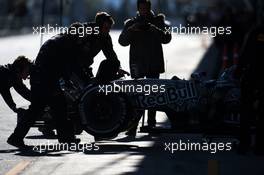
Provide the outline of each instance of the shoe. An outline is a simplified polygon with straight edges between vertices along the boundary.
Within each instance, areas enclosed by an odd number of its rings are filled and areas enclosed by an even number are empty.
[[[56,136],[55,131],[54,131],[51,129],[44,128],[38,131],[42,132],[43,136],[47,137],[48,138],[55,138]]]
[[[117,134],[115,134],[115,135],[107,137],[101,137],[95,136],[94,139],[95,142],[104,141],[105,139],[105,141],[114,139],[115,138],[119,135]]]
[[[134,137],[135,139],[136,135],[136,130],[132,130],[134,129],[128,131],[124,134],[130,137]]]
[[[21,149],[25,149],[29,147],[30,146],[25,145],[24,141],[15,137],[12,135],[8,138],[7,142],[8,144],[18,148]]]
[[[136,137],[134,136],[126,136],[126,137],[119,139],[118,139],[114,141],[121,142],[129,142],[137,140],[136,139]]]

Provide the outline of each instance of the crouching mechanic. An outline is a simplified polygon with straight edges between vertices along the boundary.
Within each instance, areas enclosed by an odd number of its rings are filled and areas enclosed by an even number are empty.
[[[74,135],[73,128],[71,121],[68,120],[67,115],[67,107],[66,100],[60,86],[59,80],[69,74],[71,70],[71,66],[75,63],[75,58],[78,54],[79,45],[78,45],[80,38],[76,35],[71,35],[66,33],[64,34],[59,34],[50,39],[44,43],[39,52],[35,61],[30,75],[31,95],[31,104],[29,108],[24,116],[22,121],[18,123],[12,135],[8,139],[7,143],[13,146],[20,148],[28,148],[24,143],[24,139],[28,132],[30,128],[34,123],[38,117],[42,114],[46,106],[50,106],[50,112],[54,120],[58,139],[60,143],[77,143],[81,140],[76,139]]]
[[[12,97],[10,92],[10,88],[12,87],[24,98],[29,101],[30,101],[30,91],[23,82],[23,80],[25,80],[29,77],[30,68],[32,64],[30,60],[24,56],[18,56],[12,64],[8,64],[3,66],[0,66],[0,83],[1,81],[0,88],[0,93],[2,96],[4,100],[11,110],[12,109],[15,113],[19,113],[23,111],[23,109],[21,108],[17,108],[17,107]]]
[[[27,113],[24,121],[18,124],[13,134],[9,137],[8,142],[10,144],[17,147],[22,148],[26,147],[23,140],[36,118],[44,109],[47,105],[50,106],[51,114],[54,118],[59,142],[69,144],[74,143],[76,144],[80,142],[80,139],[76,139],[74,133],[72,123],[67,118],[66,101],[60,86],[60,78],[67,80],[74,71],[81,70],[90,66],[93,62],[93,58],[102,50],[107,59],[112,64],[105,64],[107,65],[112,65],[110,70],[115,73],[108,73],[114,76],[119,71],[120,63],[113,49],[111,38],[109,34],[110,29],[113,23],[112,17],[106,13],[102,12],[96,15],[95,22],[86,24],[85,25],[78,23],[73,24],[66,33],[56,35],[45,43],[41,48],[35,62],[34,68],[31,75],[31,81],[30,79],[32,96],[31,104]],[[84,27],[94,27],[99,29],[99,33],[95,32],[85,36],[79,35],[79,33],[73,32]],[[110,78],[107,75],[106,78]]]

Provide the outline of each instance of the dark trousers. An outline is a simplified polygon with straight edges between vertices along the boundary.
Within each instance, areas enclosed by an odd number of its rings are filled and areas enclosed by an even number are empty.
[[[252,118],[257,116],[256,135],[256,143],[255,148],[258,149],[264,149],[264,108],[264,98],[263,94],[261,95],[256,98],[254,92],[256,88],[248,86],[251,84],[243,84],[241,90],[241,125],[240,140],[240,144],[242,149],[249,149],[251,144],[251,134],[250,130]],[[259,104],[256,114],[254,114],[254,110],[253,105],[258,98]],[[263,89],[262,92],[263,93]]]
[[[71,141],[74,137],[73,127],[71,123],[67,118],[67,106],[65,97],[63,93],[58,86],[58,82],[52,81],[53,82],[48,81],[44,81],[38,80],[35,83],[34,77],[30,77],[33,82],[31,82],[31,91],[32,95],[31,104],[28,109],[21,122],[18,123],[16,127],[12,136],[18,139],[24,139],[28,132],[30,128],[41,114],[42,114],[47,104],[50,108],[52,117],[54,118],[59,142],[64,142]]]
[[[251,141],[250,126],[250,117],[255,117],[250,115],[252,115],[253,108],[254,98],[252,98],[253,94],[251,93],[250,93],[249,89],[247,89],[244,87],[242,87],[241,92],[241,116],[240,120],[241,125],[240,132],[240,144],[243,148],[244,149],[248,149],[250,146]]]
[[[153,127],[157,126],[156,125],[156,111],[154,110],[148,110],[148,118],[147,120],[148,126]],[[146,76],[146,78],[153,79],[159,79],[160,75],[161,74],[150,74]]]
[[[147,122],[149,127],[155,127],[156,125],[156,111],[154,110],[148,110],[148,117]],[[135,135],[136,133],[137,127],[139,122],[141,118],[139,118],[139,119],[136,123],[134,127],[133,127],[128,131],[128,135]],[[154,74],[149,74],[145,76],[146,78],[153,79],[159,79],[160,75],[161,74],[158,73]]]

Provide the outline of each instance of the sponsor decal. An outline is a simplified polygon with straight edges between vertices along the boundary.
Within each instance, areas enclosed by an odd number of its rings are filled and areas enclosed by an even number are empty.
[[[139,107],[145,108],[152,107],[156,107],[171,104],[177,104],[181,105],[190,100],[197,98],[197,92],[195,86],[193,82],[186,82],[184,87],[182,88],[178,88],[174,86],[167,86],[166,84],[166,88],[164,92],[162,93],[157,93],[146,96],[147,95],[140,94],[137,98],[137,102]]]

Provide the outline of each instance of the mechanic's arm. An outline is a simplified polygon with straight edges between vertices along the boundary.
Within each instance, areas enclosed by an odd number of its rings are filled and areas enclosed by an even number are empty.
[[[158,35],[162,44],[167,44],[171,41],[172,37],[171,32],[170,28],[171,29],[169,25],[165,24],[165,17],[164,15],[160,15],[158,16],[160,21],[158,26],[151,24],[150,25],[150,31],[152,31]]]
[[[11,109],[15,112],[17,111],[16,104],[14,102],[10,92],[10,89],[6,88],[5,88],[1,90],[1,94],[4,100],[9,107]]]
[[[151,28],[150,30],[155,32],[160,38],[162,44],[167,44],[171,41],[172,37],[170,32],[166,31],[164,27],[164,30],[160,28],[159,28],[156,26],[151,24]]]
[[[31,101],[31,92],[22,81],[23,80],[16,82],[14,86],[14,89],[24,98],[29,101]]]
[[[110,59],[113,67],[112,68],[116,69],[116,70],[118,74],[118,76],[122,77],[126,75],[129,75],[129,73],[125,71],[121,68],[120,61],[119,61],[115,51],[114,51],[111,37],[112,36],[108,35],[104,43],[103,49],[102,49],[105,56],[109,61]]]
[[[126,21],[125,24],[124,28],[122,32],[119,37],[119,41],[118,39],[119,44],[123,46],[127,46],[131,44],[132,36],[132,32],[134,31],[130,30],[131,24],[131,22],[130,21]]]
[[[112,40],[110,35],[106,36],[106,37],[103,42],[103,45],[102,50],[106,58],[106,59],[114,61],[116,61],[117,65],[118,63],[120,68],[120,61],[119,61],[116,53],[113,48]]]

